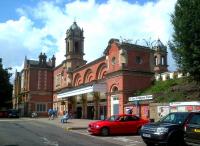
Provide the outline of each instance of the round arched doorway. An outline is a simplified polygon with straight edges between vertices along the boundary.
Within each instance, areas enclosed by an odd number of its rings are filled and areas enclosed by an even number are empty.
[[[111,91],[113,94],[111,96],[111,115],[118,114],[119,114],[119,97],[116,93],[118,90],[119,89],[115,86],[113,86]]]

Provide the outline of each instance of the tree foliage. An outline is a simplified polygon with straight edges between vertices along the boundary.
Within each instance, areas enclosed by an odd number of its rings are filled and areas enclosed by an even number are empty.
[[[12,104],[12,89],[13,89],[12,85],[9,80],[11,76],[11,75],[8,71],[8,69],[3,69],[2,65],[1,64],[0,62],[0,109],[3,108],[11,108]]]
[[[174,29],[173,40],[171,44],[170,42],[170,47],[173,54],[173,56],[179,68],[184,72],[189,72],[192,77],[197,81],[199,82],[200,80],[200,0],[177,0],[177,2],[175,6],[175,11],[173,15],[171,17],[171,21],[173,25]]]

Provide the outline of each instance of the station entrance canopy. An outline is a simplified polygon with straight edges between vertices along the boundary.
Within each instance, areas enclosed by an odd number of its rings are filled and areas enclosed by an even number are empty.
[[[72,90],[70,90],[60,93],[58,93],[57,97],[60,98],[64,98],[74,96],[88,93],[95,92],[104,92],[105,94],[106,90],[106,84],[94,84],[92,85],[91,85],[84,87]]]

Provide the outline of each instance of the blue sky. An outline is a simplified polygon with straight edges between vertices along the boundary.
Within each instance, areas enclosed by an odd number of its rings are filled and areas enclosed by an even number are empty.
[[[56,0],[1,0],[0,3],[0,22],[3,22],[8,20],[13,19],[15,20],[19,18],[19,16],[16,12],[16,9],[21,7],[25,7],[29,6],[34,7],[40,2],[43,1],[52,2],[56,2]],[[127,2],[132,3],[138,3],[142,5],[146,3],[147,2],[153,2],[157,0],[127,0]],[[61,6],[60,7],[64,6],[63,4],[71,2],[75,0],[57,0],[57,5]],[[100,4],[105,3],[109,0],[96,0],[96,3]],[[80,0],[83,1],[83,2],[88,0]]]
[[[74,1],[76,0],[56,0],[58,1],[52,0],[1,0],[0,3],[0,22],[4,22],[8,20],[13,19],[15,20],[19,18],[19,16],[16,12],[16,9],[19,8],[28,7],[26,6],[36,7],[39,2],[43,1],[52,2],[56,2],[59,7],[63,7],[65,3],[69,3]],[[127,2],[132,3],[138,3],[142,5],[146,3],[147,2],[154,2],[157,0],[127,0]],[[96,0],[96,3],[100,4],[108,2],[108,0]],[[86,0],[79,0],[82,1],[88,1]]]
[[[3,58],[3,63],[5,67],[11,66],[19,71],[22,69],[25,56],[29,59],[38,59],[39,52],[45,52],[49,59],[54,53],[57,58],[57,65],[61,63],[64,59],[65,49],[65,33],[75,19],[80,27],[84,28],[85,44],[85,59],[89,62],[96,59],[101,56],[110,38],[129,39],[134,43],[137,39],[138,44],[144,44],[144,39],[152,41],[160,38],[165,45],[169,39],[170,41],[173,31],[170,21],[170,14],[173,13],[176,0],[131,0],[127,1],[123,0],[81,0],[77,1],[73,0],[0,0],[0,42],[1,46],[0,51],[0,58]],[[169,50],[168,57],[169,70],[175,71],[176,67]]]

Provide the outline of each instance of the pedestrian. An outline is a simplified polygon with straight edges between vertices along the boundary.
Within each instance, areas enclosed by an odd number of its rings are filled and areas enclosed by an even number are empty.
[[[67,111],[66,111],[64,115],[61,119],[61,123],[65,123],[66,122],[67,123],[68,118],[69,120],[69,115]]]
[[[57,110],[55,108],[53,111],[53,115],[56,119],[57,115]]]
[[[53,110],[50,108],[48,111],[49,120],[52,119],[53,114]]]
[[[129,109],[127,113],[130,114],[132,114],[133,110],[131,109],[133,108]]]
[[[73,116],[71,110],[69,112],[69,118],[71,118],[72,120]]]

